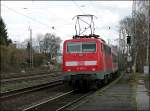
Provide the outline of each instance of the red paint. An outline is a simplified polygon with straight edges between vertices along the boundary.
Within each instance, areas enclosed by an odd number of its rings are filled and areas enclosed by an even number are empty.
[[[104,44],[106,45],[104,41],[100,39],[88,38],[82,38],[80,39],[75,39],[67,40],[64,42],[63,51],[63,62],[62,67],[64,72],[68,72],[66,71],[70,70],[70,72],[78,72],[85,71],[83,72],[89,71],[93,71],[95,68],[95,71],[100,72],[111,70],[114,70],[112,69],[118,66],[114,63],[113,64],[112,57],[112,53],[114,52],[110,51],[112,52],[108,55],[105,54],[103,50],[102,52],[103,43]],[[68,53],[67,50],[67,45],[65,45],[69,42],[96,42],[96,52],[73,53]],[[78,65],[76,66],[65,66],[65,62],[69,62],[70,61],[77,61],[78,63]],[[86,66],[84,62],[85,61],[96,61],[98,62],[94,65],[88,65]]]

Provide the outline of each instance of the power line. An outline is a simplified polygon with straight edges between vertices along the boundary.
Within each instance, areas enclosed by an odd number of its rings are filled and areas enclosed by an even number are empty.
[[[15,10],[11,8],[10,8],[7,6],[3,4],[2,3],[3,6],[12,11],[25,17],[32,20],[33,21],[45,26],[52,28],[53,26],[52,27],[39,21],[36,19],[26,15]]]
[[[73,0],[72,0],[73,2],[76,6],[77,7],[79,8],[81,12],[85,15],[86,14],[78,4]],[[100,27],[98,26],[95,24],[96,27]]]
[[[74,0],[72,0],[73,2],[79,9],[83,14],[85,14],[83,10],[81,8]]]
[[[50,26],[41,22],[36,19],[26,15],[15,10],[11,8],[10,8],[7,6],[3,4],[2,5],[11,11],[12,11],[25,17],[32,20],[33,21],[45,26],[49,28],[52,28],[54,31],[54,29],[61,33],[63,33],[61,31],[57,30],[54,26]]]

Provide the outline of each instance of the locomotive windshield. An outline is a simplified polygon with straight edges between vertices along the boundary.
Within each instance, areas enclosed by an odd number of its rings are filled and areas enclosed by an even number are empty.
[[[78,53],[91,52],[96,52],[96,43],[94,42],[87,42],[89,43],[85,42],[69,42],[67,45],[67,52],[70,53]]]
[[[81,43],[68,43],[67,46],[67,52],[72,53],[80,53],[81,51]]]

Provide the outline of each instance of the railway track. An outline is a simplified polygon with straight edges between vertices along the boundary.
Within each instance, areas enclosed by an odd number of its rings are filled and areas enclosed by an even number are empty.
[[[1,83],[10,82],[17,81],[30,79],[34,79],[43,77],[43,78],[48,76],[51,77],[49,76],[55,77],[53,76],[57,76],[60,74],[53,73],[49,74],[41,73],[40,74],[36,74],[35,76],[35,74],[31,75],[24,75],[11,78],[9,78],[1,79]],[[59,73],[60,73],[60,72],[59,71]],[[42,74],[42,75],[41,76],[41,74]]]
[[[93,91],[92,91],[85,93],[81,93],[77,92],[74,90],[67,92],[63,94],[50,99],[34,105],[28,107],[22,110],[25,111],[36,111],[34,110],[39,111],[50,111],[48,110],[53,111],[60,111],[73,104],[74,103],[75,103],[85,97],[93,93]]]
[[[41,102],[37,104],[35,104],[31,106],[29,106],[23,109],[23,111],[36,111],[34,110],[39,111],[60,111],[65,110],[65,109],[73,104],[77,103],[79,101],[95,92],[96,91],[91,91],[84,93],[79,93],[74,90],[73,90],[71,91],[70,91],[66,93],[60,95],[56,97],[52,98],[49,99]],[[101,91],[105,90],[120,80],[123,74],[120,76],[115,80],[109,84],[105,86],[101,89],[99,90]]]
[[[63,84],[62,80],[60,79],[61,80],[56,80],[48,83],[35,86],[25,88],[17,90],[10,91],[3,93],[1,93],[0,99],[2,100],[16,96],[27,93],[31,92],[36,91],[50,87],[52,87],[58,85]]]
[[[5,73],[7,74],[2,73],[1,76],[2,74],[1,79],[7,79],[14,78],[25,77],[30,76],[34,75],[32,76],[36,75],[47,74],[49,73],[50,74],[62,72],[63,71],[39,71],[35,72],[31,72],[19,73],[7,73],[9,74]]]

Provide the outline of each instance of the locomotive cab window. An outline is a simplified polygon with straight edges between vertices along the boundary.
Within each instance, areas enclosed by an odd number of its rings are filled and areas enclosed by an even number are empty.
[[[96,52],[96,43],[92,42],[90,43],[82,43],[82,51],[85,52]]]
[[[67,46],[67,52],[70,53],[77,53],[81,52],[81,43],[68,43]]]
[[[100,46],[102,47],[100,47],[102,52],[104,52],[104,48],[102,42]]]
[[[112,53],[113,63],[117,63],[117,56],[113,54]]]
[[[104,51],[106,55],[110,55],[111,53],[111,48],[109,46],[105,45],[103,45],[104,47]]]
[[[81,53],[92,52],[96,52],[96,42],[69,42],[71,43],[67,43],[67,52],[70,53]]]

